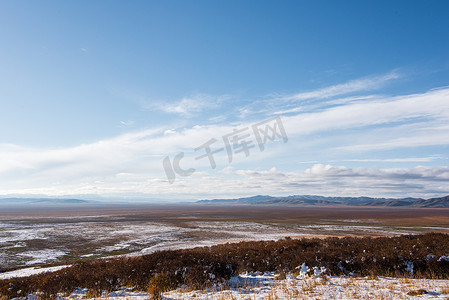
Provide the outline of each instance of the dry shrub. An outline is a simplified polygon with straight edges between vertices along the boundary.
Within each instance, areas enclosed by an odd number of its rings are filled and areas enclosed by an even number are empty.
[[[417,290],[410,291],[406,294],[409,296],[417,296],[427,294],[427,291],[424,289],[421,289]]]
[[[17,297],[17,291],[30,294],[40,291],[45,299],[55,298],[56,293],[70,293],[78,287],[101,291],[114,291],[123,286],[133,287],[138,290],[147,290],[157,274],[166,274],[161,276],[168,276],[170,289],[186,285],[192,289],[200,289],[222,283],[241,272],[269,271],[291,273],[297,271],[296,267],[304,263],[310,267],[325,267],[327,276],[343,275],[376,277],[381,276],[420,278],[449,279],[449,261],[439,260],[441,256],[446,255],[449,248],[449,235],[440,233],[429,233],[420,235],[409,235],[393,237],[365,238],[348,237],[342,238],[332,237],[324,239],[284,239],[276,241],[245,242],[190,249],[161,251],[138,257],[122,257],[111,259],[99,259],[72,263],[71,267],[56,272],[6,280],[0,280],[0,296],[11,298]],[[405,261],[413,262],[415,272],[411,275],[406,269]],[[428,258],[429,253],[434,258]]]
[[[93,289],[89,289],[85,295],[85,298],[89,298],[88,299],[92,298],[96,298],[101,297],[102,293],[101,290]]]
[[[170,290],[171,284],[170,277],[165,273],[158,273],[150,280],[149,285],[147,291],[152,299],[158,300],[162,298],[162,293]]]
[[[444,294],[449,295],[449,286],[448,286],[446,287],[445,287],[441,289],[441,293]]]

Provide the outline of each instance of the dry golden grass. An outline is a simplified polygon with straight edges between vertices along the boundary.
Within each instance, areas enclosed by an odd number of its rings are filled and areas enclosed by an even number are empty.
[[[85,295],[84,298],[87,299],[101,297],[101,292],[97,290],[91,289],[89,289]]]
[[[329,238],[324,240],[316,239],[284,239],[277,241],[245,242],[202,248],[158,252],[140,257],[128,257],[82,262],[54,273],[43,274],[23,279],[0,280],[0,295],[14,297],[18,291],[34,292],[39,289],[49,298],[61,292],[71,292],[77,287],[113,291],[124,285],[132,286],[139,290],[147,290],[156,274],[166,274],[166,285],[173,289],[185,285],[195,290],[205,289],[236,275],[234,270],[261,271],[272,271],[282,269],[293,270],[304,262],[311,267],[319,260],[332,275],[344,273],[340,270],[341,265],[360,276],[368,276],[369,282],[373,287],[377,285],[377,275],[388,276],[400,275],[407,276],[403,259],[416,260],[417,265],[422,271],[420,276],[442,278],[449,278],[449,269],[446,261],[422,260],[429,253],[434,253],[437,257],[447,253],[449,246],[449,236],[442,234],[428,234],[424,235],[404,236],[389,238]],[[320,286],[327,284],[327,278],[323,276],[312,280],[306,280],[302,290],[311,294]],[[362,259],[367,255],[386,258],[384,263]],[[242,281],[239,287],[246,289],[251,287],[247,281]],[[415,282],[410,279],[402,279],[403,286]],[[348,287],[354,284],[355,279],[344,282]],[[351,258],[346,262],[345,257]]]
[[[419,289],[417,290],[412,290],[407,293],[408,296],[417,296],[422,295],[427,293],[428,292],[424,289]]]
[[[446,287],[442,288],[440,292],[443,294],[445,294],[449,295],[449,285]]]

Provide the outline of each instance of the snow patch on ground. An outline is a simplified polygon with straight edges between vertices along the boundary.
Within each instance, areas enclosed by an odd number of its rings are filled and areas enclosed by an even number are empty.
[[[449,280],[438,280],[404,279],[379,277],[378,279],[359,278],[314,276],[301,276],[295,277],[291,275],[283,280],[276,280],[276,276],[272,273],[267,273],[263,274],[243,274],[231,279],[233,284],[230,289],[219,291],[206,290],[200,291],[187,291],[189,292],[175,291],[165,293],[163,299],[201,299],[205,300],[234,299],[352,299],[445,299],[448,297],[447,290]],[[412,298],[408,293],[420,290],[420,289],[426,291],[421,295]]]
[[[32,259],[28,261],[27,260],[26,265],[32,265],[40,263],[43,263],[56,260],[60,257],[65,256],[66,252],[60,250],[52,249],[46,249],[44,250],[28,251],[20,254],[20,256]]]
[[[34,267],[21,269],[8,272],[0,273],[0,280],[8,279],[12,278],[21,277],[25,277],[35,275],[42,273],[59,271],[60,270],[72,266],[70,265],[64,265],[62,266],[57,266],[53,267],[41,268]]]
[[[248,272],[228,279],[226,288],[217,286],[209,289],[192,291],[180,289],[164,293],[162,299],[195,299],[210,300],[233,299],[239,300],[254,299],[258,300],[267,299],[446,299],[449,295],[449,280],[412,279],[379,277],[373,278],[336,277],[322,276],[310,276],[301,274],[296,277],[291,274],[287,275],[285,279],[279,280],[279,275],[272,272]],[[149,299],[149,295],[141,291],[134,291],[129,288],[123,288],[117,291],[108,293],[104,291],[101,297],[94,299],[139,300]],[[78,288],[69,297],[61,297],[58,299],[86,299],[87,289]],[[28,295],[27,299],[37,299],[37,295]],[[303,264],[300,268],[303,272],[309,268]]]

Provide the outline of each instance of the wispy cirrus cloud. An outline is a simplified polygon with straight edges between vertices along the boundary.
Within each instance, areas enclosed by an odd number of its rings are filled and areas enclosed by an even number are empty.
[[[380,88],[390,81],[401,78],[401,75],[396,71],[395,71],[379,76],[370,77],[348,81],[348,82],[327,87],[307,92],[301,92],[296,94],[283,96],[279,99],[290,101],[299,101],[311,99],[326,99],[356,92],[364,92],[369,91]]]
[[[257,147],[251,148],[253,154],[249,157],[235,155],[235,160],[229,163],[225,150],[216,157],[218,168],[212,171],[206,160],[197,161],[194,149],[213,138],[217,140],[213,150],[223,147],[222,136],[266,119],[275,114],[269,101],[260,101],[253,107],[223,105],[229,98],[225,96],[195,95],[170,103],[148,103],[148,109],[185,117],[202,116],[204,120],[194,119],[198,123],[186,125],[189,119],[180,127],[169,125],[126,133],[116,137],[74,147],[47,149],[0,144],[0,194],[39,193],[51,195],[99,194],[106,195],[167,195],[196,197],[246,195],[265,193],[274,195],[307,194],[390,196],[394,195],[431,196],[447,193],[448,172],[447,167],[416,166],[415,164],[434,164],[437,160],[444,164],[448,158],[437,154],[445,151],[440,148],[419,152],[415,150],[433,146],[447,147],[449,143],[449,87],[398,96],[363,95],[365,91],[393,80],[399,75],[389,75],[358,80],[316,91],[281,103],[278,112],[289,113],[281,118],[289,139],[287,144],[281,143],[255,155]],[[182,151],[187,152],[181,167],[197,169],[193,176],[177,178],[173,185],[169,185],[162,165],[163,157],[172,156]],[[332,166],[335,162],[348,162],[366,167]],[[385,169],[367,167],[373,162],[381,162]],[[320,109],[307,109],[309,99],[319,101],[311,101]],[[401,149],[401,151],[388,153],[389,158],[381,151]],[[122,121],[123,127],[129,123]],[[353,92],[360,95],[348,95]]]
[[[433,130],[438,128],[445,129],[446,125],[449,120],[449,107],[448,103],[449,95],[449,89],[444,89],[432,90],[424,93],[390,97],[377,98],[367,101],[352,103],[340,106],[332,107],[315,112],[301,113],[293,116],[285,117],[285,126],[289,126],[292,132],[306,134],[314,133],[319,131],[343,129],[351,128],[351,129],[377,125],[393,124],[396,127],[401,126],[404,121],[409,125],[415,123],[420,123],[419,127],[422,131],[427,128]]]
[[[304,113],[312,111],[320,110],[334,106],[341,106],[346,104],[373,100],[381,98],[381,96],[365,94],[381,88],[395,80],[404,77],[396,70],[385,74],[376,76],[370,76],[348,81],[344,83],[330,86],[310,91],[291,94],[281,94],[275,93],[267,95],[261,100],[255,100],[248,104],[238,108],[239,111],[247,111],[245,115],[259,115],[263,114],[268,115],[274,114],[276,115]]]
[[[443,146],[449,144],[449,126],[434,126],[407,132],[405,132],[400,136],[392,136],[388,138],[376,137],[372,139],[378,140],[375,143],[366,141],[365,143],[355,143],[351,145],[336,147],[337,150],[354,152],[355,151],[367,152],[368,151],[385,150],[403,148],[412,148],[434,146]]]
[[[396,158],[383,158],[381,159],[377,158],[357,159],[344,159],[341,161],[354,162],[388,162],[386,163],[393,162],[393,163],[400,162],[398,163],[407,162],[431,162],[440,159],[444,158],[443,157],[438,155],[438,156],[417,157]]]
[[[172,102],[150,102],[146,101],[143,105],[144,109],[152,111],[161,111],[165,113],[179,115],[185,117],[190,117],[207,110],[213,110],[219,108],[222,104],[222,103],[231,97],[226,95],[218,96],[214,96],[206,94],[199,94],[189,97],[185,97],[178,101]]]

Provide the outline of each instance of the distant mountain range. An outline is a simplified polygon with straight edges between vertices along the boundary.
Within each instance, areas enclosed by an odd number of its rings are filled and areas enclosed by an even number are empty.
[[[264,195],[260,195],[251,197],[231,199],[221,199],[203,200],[197,201],[197,203],[204,204],[235,204],[258,205],[267,205],[302,206],[354,206],[389,207],[410,207],[433,208],[449,208],[449,195],[444,197],[427,199],[417,198],[382,198],[360,197],[329,197],[310,195],[296,195],[284,197],[275,197]]]
[[[306,207],[315,206],[324,206],[385,207],[410,207],[433,208],[449,208],[449,195],[444,197],[427,199],[417,198],[383,198],[361,197],[329,197],[313,195],[295,195],[284,197],[276,197],[265,195],[259,195],[257,196],[229,199],[223,199],[201,200],[195,202],[198,204],[205,204],[256,205],[289,206],[302,206]],[[92,206],[118,204],[125,204],[120,202],[99,201],[75,199],[53,198],[0,198],[0,206],[9,206],[13,205],[21,207],[60,206]],[[134,202],[131,201],[126,204],[133,204]],[[158,202],[150,202],[154,204]]]
[[[95,203],[95,201],[76,199],[65,199],[45,198],[0,198],[0,205],[3,204],[30,205],[28,204],[41,204],[46,205],[44,204],[53,205],[67,205],[71,204],[73,205],[80,204],[84,204]]]

